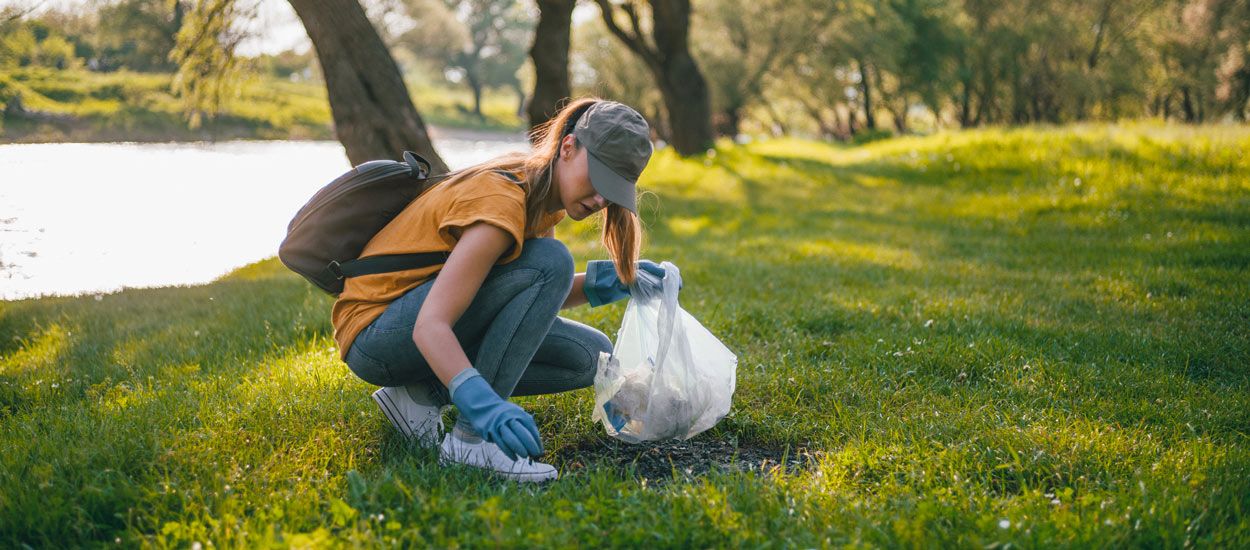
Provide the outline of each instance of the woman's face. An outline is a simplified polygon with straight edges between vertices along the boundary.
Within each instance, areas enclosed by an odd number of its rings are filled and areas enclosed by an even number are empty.
[[[555,181],[562,207],[570,218],[579,221],[605,207],[609,203],[593,187],[589,178],[587,160],[587,151],[584,147],[574,148],[573,142],[574,136],[568,135],[561,144],[560,157],[556,164]]]

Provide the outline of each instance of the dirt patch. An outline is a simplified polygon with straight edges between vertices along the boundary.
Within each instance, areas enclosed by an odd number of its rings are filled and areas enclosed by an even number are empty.
[[[619,470],[623,476],[632,473],[637,477],[662,483],[677,476],[688,480],[701,476],[715,468],[721,471],[745,471],[768,472],[781,468],[787,473],[810,468],[819,454],[803,444],[784,446],[762,446],[736,442],[732,440],[695,437],[686,441],[670,441],[630,444],[608,438],[601,438],[561,450],[557,455],[563,463],[565,471],[575,472],[593,465],[605,466]]]

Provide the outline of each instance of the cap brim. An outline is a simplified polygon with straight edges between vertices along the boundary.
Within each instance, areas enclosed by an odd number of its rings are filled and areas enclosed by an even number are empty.
[[[635,183],[630,181],[614,172],[587,149],[588,175],[595,190],[607,200],[625,208],[637,215],[635,200]]]

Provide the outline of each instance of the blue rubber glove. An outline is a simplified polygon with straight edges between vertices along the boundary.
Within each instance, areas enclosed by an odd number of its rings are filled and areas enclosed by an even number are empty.
[[[610,260],[593,260],[588,262],[583,285],[583,290],[592,308],[617,301],[630,296],[629,288],[619,280],[614,263]],[[636,267],[660,278],[664,278],[665,272],[662,266],[649,260],[644,259],[637,262]]]
[[[453,390],[451,396],[452,401],[477,432],[486,440],[497,445],[509,458],[515,460],[519,457],[534,457],[543,454],[540,436],[532,416],[517,405],[501,398],[481,375],[475,374],[461,381]]]

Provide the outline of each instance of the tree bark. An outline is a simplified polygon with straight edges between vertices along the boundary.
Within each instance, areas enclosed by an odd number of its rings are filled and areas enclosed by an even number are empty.
[[[960,112],[959,119],[961,128],[968,128],[972,126],[972,116],[971,112],[972,90],[971,75],[961,80],[962,87],[960,101]]]
[[[473,95],[473,114],[481,121],[485,120],[481,105],[482,101],[483,87],[481,80],[474,71],[466,71],[466,81]]]
[[[741,122],[741,108],[738,106],[727,106],[721,110],[718,114],[713,117],[715,122],[714,127],[716,135],[728,137],[732,139],[737,136],[739,127]]]
[[[655,47],[647,43],[639,16],[633,4],[624,4],[619,7],[629,18],[631,30],[624,30],[616,22],[614,17],[616,10],[608,0],[596,0],[601,10],[602,17],[608,29],[645,62],[656,81],[664,103],[673,147],[682,156],[701,154],[713,145],[710,96],[707,84],[689,50],[689,33],[691,9],[690,0],[649,0],[652,14],[652,37]]]
[[[856,60],[861,76],[861,88],[865,113],[865,119],[866,127],[870,130],[876,130],[876,121],[873,112],[873,107],[871,95],[870,69],[860,58]]]
[[[1181,86],[1182,98],[1182,107],[1185,119],[1185,122],[1195,122],[1197,118],[1190,92],[1188,86]]]
[[[789,132],[782,118],[776,110],[772,103],[765,98],[763,104],[770,118],[771,123],[773,127],[773,132],[771,132],[774,136],[785,135],[789,133]]]
[[[563,101],[571,96],[571,87],[568,66],[570,43],[571,16],[576,0],[536,0],[540,13],[530,53],[536,73],[535,87],[527,109],[529,125],[531,130],[553,117]]]
[[[434,148],[425,125],[412,101],[397,64],[356,0],[289,0],[300,18],[315,48],[327,88],[336,135],[345,148],[350,162],[356,164],[375,159],[398,159],[404,150],[412,150],[429,160],[435,172],[445,172],[448,168]]]

